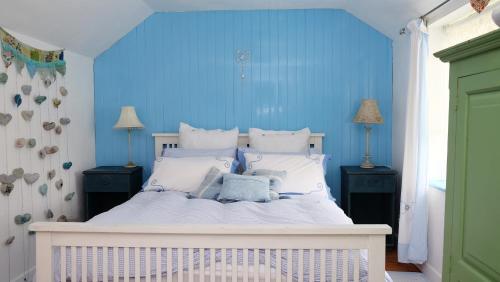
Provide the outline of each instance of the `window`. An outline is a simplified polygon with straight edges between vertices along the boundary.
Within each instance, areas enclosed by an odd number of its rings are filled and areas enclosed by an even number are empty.
[[[468,4],[429,26],[429,43],[430,55],[428,64],[429,124],[429,175],[430,185],[443,189],[445,188],[446,172],[447,144],[448,114],[449,91],[448,86],[449,80],[449,64],[442,62],[431,54],[476,37],[485,34],[498,28],[493,22],[491,18],[492,10],[500,6],[500,0],[493,0],[490,4],[481,14],[477,14]]]

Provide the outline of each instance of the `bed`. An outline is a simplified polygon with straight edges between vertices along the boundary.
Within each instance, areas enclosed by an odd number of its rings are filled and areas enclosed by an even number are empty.
[[[392,231],[388,225],[355,225],[332,200],[303,196],[266,203],[240,202],[225,204],[210,200],[198,199],[188,199],[183,192],[166,191],[139,193],[127,202],[84,223],[33,223],[29,229],[36,232],[36,249],[37,281],[224,281],[391,281],[385,272],[385,236]],[[156,156],[166,147],[176,147],[178,143],[177,134],[154,134]],[[321,151],[323,134],[311,134],[309,146]],[[241,134],[238,140],[239,146],[248,146],[248,136]]]

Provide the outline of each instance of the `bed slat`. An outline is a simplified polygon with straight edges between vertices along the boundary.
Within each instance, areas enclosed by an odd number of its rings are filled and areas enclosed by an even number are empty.
[[[82,248],[81,246],[81,270],[82,268],[81,275],[82,275],[81,280],[83,282],[87,282],[87,258],[87,247],[83,246]]]
[[[282,260],[282,254],[281,249],[276,249],[275,254],[276,269],[275,272],[276,282],[281,282],[281,278],[282,268],[281,264]]]
[[[342,272],[343,270],[342,277],[342,281],[344,282],[348,282],[348,270],[349,266],[348,261],[349,250],[342,250]]]
[[[108,263],[108,247],[103,247],[102,250],[103,271],[102,278],[103,282],[108,282]]]
[[[98,282],[98,249],[95,245],[93,248],[92,246],[92,281],[94,282]]]
[[[167,258],[166,256],[167,262],[166,260],[167,266],[167,282],[172,282],[172,277],[173,263],[172,248],[167,248]]]
[[[61,253],[60,262],[60,280],[62,281],[66,281],[67,276],[66,275],[67,270],[66,267],[66,261],[67,257],[66,252],[66,246],[61,246],[60,249],[60,255]]]
[[[156,280],[157,282],[161,282],[162,278],[162,268],[161,261],[162,263],[162,258],[161,254],[162,250],[161,248],[156,248]]]
[[[123,276],[124,282],[129,282],[130,274],[130,269],[129,271],[130,265],[130,259],[129,252],[129,248],[125,247],[124,249],[123,247],[124,259],[124,267]]]
[[[147,282],[151,282],[151,248],[146,248],[145,251],[145,281]]]
[[[71,281],[77,281],[77,248],[74,246],[72,246],[71,249]]]
[[[292,277],[293,271],[293,250],[291,249],[287,249],[287,282],[292,282],[292,281],[293,275]]]
[[[134,249],[134,253],[135,271],[135,282],[140,282],[141,271],[140,268],[140,249],[139,247],[135,247]]]

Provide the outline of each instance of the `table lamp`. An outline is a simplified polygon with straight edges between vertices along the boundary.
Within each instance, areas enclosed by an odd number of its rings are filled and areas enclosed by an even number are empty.
[[[137,116],[134,106],[125,106],[121,108],[121,113],[119,119],[113,128],[118,129],[128,129],[128,164],[124,166],[130,168],[136,167],[136,165],[132,162],[131,157],[131,133],[132,129],[141,129],[145,127],[141,122]]]
[[[360,107],[355,117],[354,116],[353,122],[358,123],[363,123],[365,128],[365,151],[364,160],[360,167],[368,169],[376,167],[370,161],[371,156],[370,153],[370,134],[372,129],[371,126],[373,124],[383,124],[383,119],[380,113],[376,100],[372,99],[363,99]]]

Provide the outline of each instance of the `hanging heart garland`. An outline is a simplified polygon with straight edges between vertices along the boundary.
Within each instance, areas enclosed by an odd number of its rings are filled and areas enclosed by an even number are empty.
[[[472,7],[477,13],[481,13],[487,6],[488,5],[490,0],[470,0],[470,3]]]

